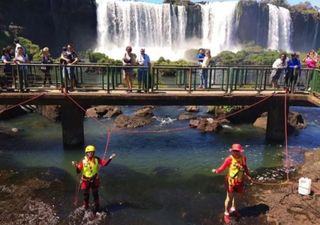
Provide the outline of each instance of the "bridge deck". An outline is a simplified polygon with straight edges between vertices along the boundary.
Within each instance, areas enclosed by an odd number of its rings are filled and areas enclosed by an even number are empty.
[[[250,105],[274,94],[273,99],[282,100],[285,95],[285,91],[279,91],[275,93],[272,91],[264,91],[260,92],[252,91],[233,91],[232,94],[227,94],[221,90],[221,92],[217,91],[213,92],[207,91],[195,91],[190,93],[186,91],[171,91],[147,93],[133,93],[127,94],[126,92],[117,90],[110,93],[105,91],[87,92],[72,92],[68,94],[69,96],[82,105]],[[44,105],[55,105],[62,104],[68,100],[66,96],[57,90],[51,90],[53,91],[21,93],[16,92],[8,93],[0,93],[0,105],[11,105],[18,104],[32,98],[42,94],[44,95],[27,104]],[[317,97],[306,93],[300,92],[301,93],[289,94],[288,95],[289,104],[297,106],[320,106],[320,99]]]

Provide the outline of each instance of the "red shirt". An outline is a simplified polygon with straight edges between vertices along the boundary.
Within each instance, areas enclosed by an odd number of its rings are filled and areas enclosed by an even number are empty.
[[[225,169],[229,168],[232,162],[232,158],[231,155],[229,156],[225,159],[223,164],[218,168],[216,169],[216,173],[220,173],[224,171]],[[242,156],[244,160],[244,164],[243,167],[245,171],[245,172],[249,177],[249,172],[248,168],[246,164],[246,157],[244,156]]]

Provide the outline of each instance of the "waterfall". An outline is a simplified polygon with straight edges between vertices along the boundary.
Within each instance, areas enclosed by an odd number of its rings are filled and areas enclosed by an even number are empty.
[[[175,6],[168,4],[156,4],[132,1],[100,0],[96,0],[97,6],[97,20],[98,38],[96,51],[103,52],[114,58],[121,58],[127,45],[131,45],[136,54],[140,47],[145,47],[148,54],[155,60],[162,56],[166,58],[175,59],[183,58],[186,50],[192,48],[196,49],[201,47],[210,48],[213,54],[217,53],[222,50],[235,48],[236,44],[234,33],[236,31],[235,20],[235,12],[238,1],[211,3],[201,5],[202,23],[192,24],[192,26],[202,26],[203,33],[199,35],[203,38],[188,37],[186,40],[187,20],[187,11],[185,6]]]
[[[213,53],[214,54],[226,49],[230,50],[235,48],[237,45],[235,38],[236,27],[235,26],[236,23],[235,14],[236,7],[238,3],[237,1],[231,1],[227,2],[214,2],[201,5],[202,19],[202,27],[203,31],[202,40],[202,47],[210,48]]]
[[[181,6],[176,7],[169,4],[155,4],[139,2],[130,2],[111,0],[96,0],[97,6],[98,37],[97,44],[97,51],[103,52],[108,54],[115,58],[121,58],[123,52],[127,45],[131,45],[135,51],[139,51],[139,47],[146,47],[147,53],[159,57],[161,55],[168,58],[173,58],[175,54],[177,58],[183,57],[182,51],[186,42],[185,37],[187,16],[185,7]]]
[[[276,49],[280,50],[291,51],[291,39],[292,25],[292,21],[289,10],[285,8],[276,6],[271,4],[268,4],[269,10],[269,18],[268,39],[268,48],[271,49]]]

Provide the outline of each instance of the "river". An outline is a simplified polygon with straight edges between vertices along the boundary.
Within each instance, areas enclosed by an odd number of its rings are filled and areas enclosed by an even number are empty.
[[[228,149],[232,143],[241,143],[245,148],[249,168],[253,171],[260,168],[282,167],[284,159],[282,145],[270,145],[265,143],[265,131],[249,125],[235,125],[225,126],[221,133],[216,134],[208,133],[204,134],[195,129],[189,129],[187,121],[179,121],[174,118],[184,111],[184,107],[176,106],[163,106],[155,108],[154,112],[156,120],[150,125],[144,128],[137,129],[145,132],[138,133],[122,132],[112,132],[107,154],[116,153],[117,157],[105,168],[100,171],[102,181],[100,189],[102,209],[110,211],[109,220],[110,224],[118,225],[123,224],[169,224],[220,224],[223,213],[223,206],[225,194],[223,176],[210,174],[211,169],[219,166],[228,154]],[[79,179],[71,164],[71,160],[80,160],[84,155],[83,148],[69,149],[63,149],[60,123],[54,123],[42,117],[36,113],[30,113],[25,116],[5,121],[0,121],[0,127],[18,128],[18,133],[14,136],[1,141],[0,152],[0,169],[6,171],[11,170],[19,174],[1,182],[1,186],[13,184],[17,185],[33,176],[51,181],[58,180],[58,185],[51,185],[47,193],[40,192],[38,197],[44,201],[55,202],[53,209],[58,216],[57,222],[64,224],[71,224],[70,217],[81,204],[82,195],[76,191]],[[319,130],[320,126],[319,116],[320,108],[291,107],[290,110],[300,112],[307,121],[307,127],[291,135],[288,141],[290,162],[295,164],[303,162],[303,152],[309,149],[314,149],[320,146]],[[101,120],[105,127],[91,119],[85,119],[85,144],[94,144],[97,148],[96,155],[103,157],[107,140],[107,129],[112,128],[113,119],[105,119]],[[139,107],[131,107],[122,106],[122,111],[129,116]],[[199,115],[206,114],[206,107],[200,107]],[[244,200],[243,207],[253,203],[248,200]],[[153,132],[166,129],[168,132]],[[72,204],[79,197],[77,205]],[[186,129],[174,131],[178,127]]]

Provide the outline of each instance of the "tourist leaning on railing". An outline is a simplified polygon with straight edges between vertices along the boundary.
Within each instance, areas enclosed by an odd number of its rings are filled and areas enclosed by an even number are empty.
[[[3,78],[1,81],[1,85],[2,89],[8,89],[8,87],[10,87],[14,88],[15,86],[15,76],[13,76],[12,69],[12,64],[11,66],[13,56],[10,54],[13,53],[13,50],[11,46],[7,46],[9,47],[3,48],[1,59],[1,62],[5,63],[3,71],[5,76]],[[8,80],[12,79],[12,84],[9,84]]]
[[[318,61],[318,57],[317,53],[313,50],[311,50],[308,54],[306,58],[303,60],[305,63],[308,69],[312,70],[311,73],[309,73],[308,80],[307,84],[308,90],[311,90],[310,85],[310,83],[313,78],[314,71],[313,70],[316,69]]]
[[[285,83],[287,89],[288,87],[289,91],[290,92],[294,92],[295,87],[297,80],[301,73],[301,63],[299,57],[300,56],[296,53],[292,53],[294,54],[291,54],[291,58],[288,62],[288,63],[287,71],[285,77]]]
[[[273,88],[278,88],[278,81],[280,77],[281,73],[282,75],[284,71],[287,67],[287,56],[284,52],[284,54],[281,54],[279,58],[275,60],[275,61],[272,66],[272,70],[273,69],[271,73],[271,83]]]
[[[201,67],[203,68],[201,80],[201,85],[205,85],[202,87],[207,88],[208,86],[208,68],[211,61],[211,55],[210,50],[206,50],[204,59]]]
[[[24,52],[23,48],[21,46],[17,48],[17,52],[16,56],[13,61],[14,61],[15,64],[18,65],[18,69],[19,83],[19,90],[22,91],[27,91],[29,90],[28,87],[27,73],[27,69],[28,69],[26,65],[22,65],[28,63],[28,59]]]

